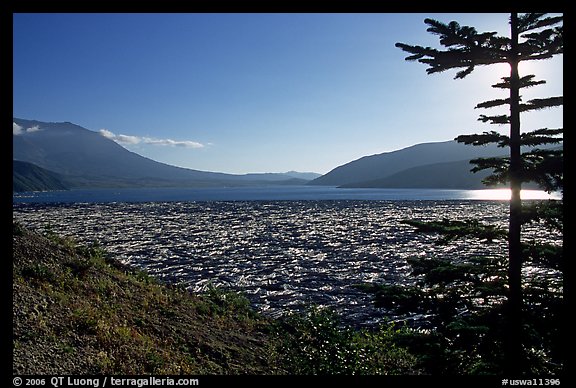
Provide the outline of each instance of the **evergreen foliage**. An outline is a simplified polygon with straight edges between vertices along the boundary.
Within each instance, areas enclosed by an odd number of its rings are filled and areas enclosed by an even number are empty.
[[[295,313],[287,316],[277,322],[273,331],[278,342],[276,353],[277,362],[285,367],[288,374],[305,375],[331,375],[335,374],[358,375],[395,375],[418,374],[415,357],[403,347],[397,344],[399,338],[409,334],[406,329],[396,328],[391,325],[384,325],[374,330],[363,329],[358,330],[348,327],[342,327],[337,315],[333,311],[313,306],[302,314]]]
[[[466,236],[472,236],[491,242],[496,239],[505,238],[506,236],[506,231],[492,225],[488,225],[482,224],[476,220],[470,220],[458,221],[450,220],[445,218],[444,220],[438,221],[425,222],[414,220],[405,220],[403,223],[416,227],[418,232],[437,232],[442,234],[442,239],[437,243],[445,243],[453,240],[459,237]]]
[[[472,221],[407,222],[421,232],[441,234],[440,243],[447,243],[455,238],[479,238],[489,242],[506,235],[508,242],[507,269],[505,260],[495,259],[478,266],[483,259],[463,259],[458,263],[448,263],[441,259],[414,259],[410,261],[414,274],[422,274],[418,287],[429,290],[434,304],[428,311],[434,311],[439,332],[454,348],[441,370],[455,370],[465,373],[493,373],[504,372],[517,375],[531,373],[560,373],[563,362],[561,347],[560,322],[563,302],[561,281],[562,273],[553,272],[563,270],[562,247],[541,242],[521,240],[522,227],[528,223],[537,223],[539,227],[562,233],[562,200],[526,206],[519,197],[523,182],[534,182],[548,192],[563,191],[563,148],[548,148],[562,142],[563,128],[520,131],[520,113],[563,106],[563,96],[527,100],[524,104],[519,90],[546,83],[533,75],[519,76],[518,65],[521,61],[547,59],[563,52],[563,16],[550,17],[542,13],[512,14],[510,18],[510,37],[500,37],[494,32],[478,33],[475,28],[452,22],[447,24],[431,19],[425,19],[429,32],[439,36],[439,42],[446,50],[396,43],[397,47],[411,54],[405,59],[426,64],[428,75],[458,68],[455,79],[465,78],[478,66],[506,63],[510,64],[510,77],[503,77],[493,88],[508,90],[510,96],[479,103],[475,109],[485,109],[508,106],[509,114],[481,115],[478,120],[488,124],[507,125],[510,129],[508,135],[494,131],[456,137],[457,142],[478,146],[494,143],[511,151],[509,157],[473,159],[473,172],[490,170],[491,174],[482,181],[488,185],[509,184],[511,195],[508,231],[504,231]],[[523,279],[522,270],[531,266],[551,270],[556,276],[532,275]],[[462,356],[450,358],[460,351]]]

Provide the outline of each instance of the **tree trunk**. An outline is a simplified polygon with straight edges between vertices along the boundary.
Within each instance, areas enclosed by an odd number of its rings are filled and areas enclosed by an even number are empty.
[[[521,229],[521,216],[522,204],[520,196],[521,186],[521,167],[520,120],[519,91],[520,87],[518,69],[518,23],[517,14],[513,13],[511,17],[511,50],[509,61],[511,67],[510,74],[510,182],[511,195],[509,223],[509,262],[508,275],[509,291],[507,311],[508,319],[506,354],[506,372],[512,375],[520,375],[524,363],[522,355],[522,293],[521,278],[522,256],[520,239]]]

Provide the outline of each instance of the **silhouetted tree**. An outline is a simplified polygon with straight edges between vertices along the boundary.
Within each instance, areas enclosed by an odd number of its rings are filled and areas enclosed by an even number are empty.
[[[553,191],[563,187],[562,149],[535,149],[522,154],[522,146],[535,146],[560,142],[563,130],[545,128],[522,134],[520,128],[520,114],[524,112],[563,105],[563,97],[535,99],[522,103],[520,89],[545,83],[534,79],[534,75],[520,76],[517,68],[521,61],[548,59],[563,52],[563,28],[560,24],[563,20],[562,16],[549,17],[542,13],[517,14],[513,13],[510,18],[510,37],[497,36],[495,32],[478,33],[474,27],[461,26],[455,21],[446,24],[430,19],[424,19],[428,27],[427,31],[439,36],[439,42],[446,50],[396,43],[397,47],[411,54],[405,60],[418,62],[428,65],[427,73],[431,74],[453,69],[461,69],[456,74],[455,79],[465,78],[478,66],[506,63],[510,64],[510,75],[492,87],[509,90],[509,98],[488,101],[478,104],[475,108],[509,107],[509,114],[489,116],[481,115],[479,121],[500,125],[509,124],[509,135],[502,135],[494,131],[476,135],[459,136],[456,140],[468,144],[479,145],[495,143],[510,150],[510,157],[477,159],[472,161],[476,166],[471,171],[492,169],[494,173],[485,179],[485,183],[509,183],[511,194],[509,213],[508,244],[508,286],[506,348],[506,372],[513,374],[520,374],[523,357],[522,342],[522,281],[521,274],[523,251],[521,240],[522,225],[527,219],[523,214],[520,192],[523,182],[535,181],[548,191]],[[535,209],[534,214],[540,213]]]

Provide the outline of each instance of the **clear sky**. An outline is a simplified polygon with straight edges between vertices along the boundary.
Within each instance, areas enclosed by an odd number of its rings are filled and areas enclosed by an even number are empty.
[[[424,65],[403,60],[407,54],[394,47],[396,41],[440,48],[437,37],[427,32],[423,20],[428,17],[445,22],[456,20],[462,25],[474,26],[479,32],[492,31],[508,36],[508,14],[329,13],[299,14],[13,14],[13,116],[19,118],[53,122],[69,121],[114,139],[129,150],[162,162],[200,170],[232,173],[306,171],[322,173],[363,156],[396,150],[419,143],[450,140],[459,135],[499,129],[477,121],[479,114],[498,114],[497,109],[485,110],[472,109],[477,103],[494,98],[506,98],[505,92],[489,87],[509,72],[506,65],[478,68],[464,80],[454,80],[454,71],[427,76]],[[553,59],[531,63],[520,69],[521,75],[533,73],[548,84],[525,90],[523,100],[563,95],[563,57]],[[525,130],[562,127],[562,109],[554,108],[546,111],[526,113],[521,119]]]

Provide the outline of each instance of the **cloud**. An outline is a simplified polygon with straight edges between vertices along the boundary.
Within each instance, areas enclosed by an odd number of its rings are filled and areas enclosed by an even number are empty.
[[[182,147],[191,148],[202,148],[205,146],[200,143],[192,141],[178,141],[170,139],[158,139],[145,137],[141,140],[147,144],[157,145],[170,146]]]
[[[13,135],[22,135],[28,133],[36,132],[41,130],[41,128],[37,125],[24,129],[23,127],[14,122],[13,123]]]
[[[19,135],[23,133],[23,127],[14,122],[13,123],[13,135]]]
[[[99,132],[101,135],[105,137],[110,139],[114,139],[115,136],[114,133],[106,129],[100,129]]]
[[[101,135],[112,140],[122,144],[137,144],[141,142],[141,139],[135,136],[121,135],[123,134],[117,135],[110,131],[105,129],[102,129],[99,131]]]
[[[200,143],[192,141],[181,141],[169,139],[159,139],[147,137],[141,137],[121,134],[117,135],[110,131],[102,128],[99,132],[103,136],[121,144],[140,144],[140,143],[153,145],[168,146],[182,147],[189,148],[202,148],[205,146]]]
[[[41,128],[37,125],[26,129],[26,132],[36,132],[41,130]]]
[[[135,136],[123,135],[121,134],[116,136],[116,140],[121,143],[128,144],[137,144],[141,142],[141,139]]]

